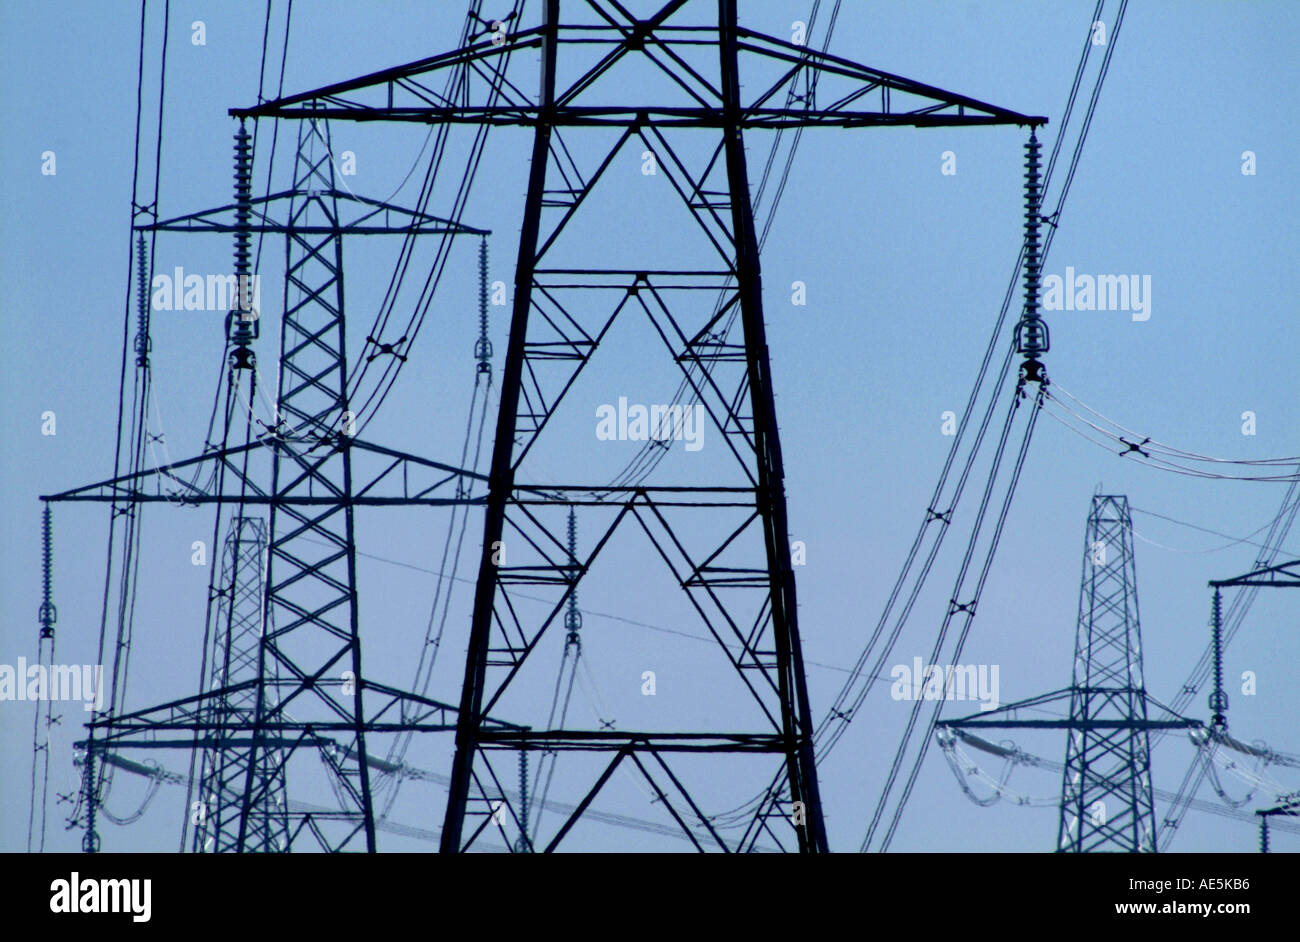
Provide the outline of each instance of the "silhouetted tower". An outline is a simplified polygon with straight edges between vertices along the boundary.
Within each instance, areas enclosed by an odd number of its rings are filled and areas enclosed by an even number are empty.
[[[1068,733],[1056,848],[1060,852],[1156,852],[1157,846],[1150,764],[1149,731],[1157,729],[1193,729],[1201,726],[1199,721],[1179,716],[1148,697],[1144,683],[1132,527],[1127,497],[1095,495],[1087,525],[1071,687],[1005,705],[995,710],[938,724],[939,729],[1064,729]],[[1068,702],[1069,716],[1065,719],[1014,719],[1023,710]]]
[[[1022,115],[757,32],[739,24],[736,0],[625,5],[592,0],[542,0],[538,21],[497,23],[464,48],[233,112],[240,117],[303,118],[315,109],[333,119],[527,127],[533,137],[506,351],[442,849],[463,852],[490,828],[514,845],[524,814],[504,793],[503,751],[580,751],[598,759],[574,812],[531,843],[538,851],[557,848],[621,764],[642,781],[698,847],[752,850],[758,838],[811,853],[827,849],[817,785],[788,534],[783,462],[774,406],[745,136],[759,129],[812,127],[1038,125],[1045,119]],[[567,600],[620,527],[648,536],[650,566],[662,566],[721,648],[715,662],[721,674],[740,679],[736,699],[751,715],[749,728],[660,730],[493,728],[487,718],[519,688],[510,687],[548,629],[566,622]],[[727,453],[730,477],[712,476],[709,484],[663,487],[637,475],[612,483],[541,484],[529,460],[539,439],[553,442],[556,409],[618,318],[648,320]],[[606,218],[599,232],[637,232],[654,211],[679,210],[679,231],[703,237],[694,258],[688,241],[628,260],[618,254],[620,238],[588,238],[578,247],[565,244],[571,220],[593,224],[590,194],[627,151],[642,161],[648,152],[674,192],[652,206],[635,200],[614,228]],[[739,838],[722,839],[680,772],[698,756],[707,755],[713,784],[739,778],[740,762],[769,762],[777,783],[753,809]],[[472,86],[454,99],[436,92],[439,76],[472,62]],[[572,565],[563,536],[569,511],[575,511],[588,550]],[[514,593],[546,594],[549,616],[524,619],[514,601]]]
[[[84,794],[87,847],[96,848],[97,764],[128,748],[218,750],[244,774],[231,850],[279,850],[275,829],[257,822],[274,811],[282,782],[308,797],[333,792],[337,807],[287,805],[287,849],[375,850],[375,820],[370,775],[387,773],[370,745],[376,737],[455,729],[455,748],[441,842],[443,851],[466,851],[491,825],[515,848],[552,851],[564,840],[620,765],[642,780],[698,849],[753,850],[761,840],[811,853],[826,850],[790,556],[783,465],[772,386],[745,136],[763,129],[1039,125],[1044,121],[757,32],[738,23],[737,0],[662,2],[645,18],[604,0],[542,4],[537,23],[498,22],[458,50],[232,112],[238,119],[235,204],[137,228],[235,234],[237,274],[251,274],[252,234],[285,234],[288,260],[275,412],[250,435],[207,445],[198,456],[53,495],[50,500],[104,502],[133,522],[150,501],[227,509],[241,519],[265,507],[267,551],[256,673],[213,691],[206,671],[197,696],[132,711],[115,697],[89,726]],[[328,124],[338,120],[523,127],[533,138],[490,474],[483,476],[365,441],[354,432],[344,328],[343,236],[355,234],[484,234],[479,230],[335,190]],[[646,729],[535,728],[499,717],[516,676],[549,628],[563,624],[574,633],[569,600],[617,529],[643,534],[653,546],[648,554],[718,644],[712,665],[733,682],[748,716],[724,728]],[[375,682],[362,673],[354,511],[363,506],[445,506],[469,502],[486,512],[459,708]],[[655,431],[680,438],[687,408],[705,410],[728,476],[666,487],[638,475],[613,483],[542,483],[528,460],[539,438],[559,435],[550,420],[615,321],[641,317],[664,343],[664,363],[680,369],[690,400]],[[557,246],[573,221],[601,213],[589,196],[623,150],[654,155],[680,230],[697,234],[699,247],[661,246],[665,257],[622,259],[617,238]],[[600,767],[581,783],[583,798],[556,825],[528,840],[527,788],[510,800],[493,759],[528,751],[595,755]],[[258,200],[252,196],[252,140],[245,123],[265,117],[300,121],[293,188]],[[243,283],[227,324],[226,426],[256,398],[261,312],[249,310]],[[733,784],[747,798],[757,762],[776,785],[746,813],[741,835],[722,838],[680,767],[699,759],[696,781]],[[406,360],[409,337],[368,337],[363,357]],[[567,552],[563,532],[570,512],[582,518],[585,552]],[[519,614],[515,592],[553,602],[546,617]],[[221,782],[223,830],[238,785]],[[641,201],[619,225],[633,233],[649,205]],[[138,363],[150,359],[147,315],[137,344]],[[1018,342],[1026,353],[1046,348],[1031,328]],[[254,698],[250,715],[229,712],[247,693]],[[478,360],[486,373],[490,348],[481,330]],[[572,149],[561,136],[571,131],[591,145]],[[359,202],[364,215],[352,223],[341,217]],[[213,571],[211,605],[222,580]]]
[[[195,851],[277,852],[297,849],[376,850],[371,775],[388,771],[367,742],[370,737],[454,729],[451,705],[366,679],[361,662],[361,623],[356,576],[355,510],[360,507],[447,506],[476,499],[456,491],[462,470],[364,440],[350,402],[343,273],[343,238],[355,235],[486,235],[486,231],[336,189],[329,123],[313,112],[299,122],[291,189],[253,199],[251,136],[242,123],[235,136],[235,203],[138,227],[145,231],[234,234],[233,300],[226,322],[225,441],[210,442],[198,456],[50,496],[48,500],[106,502],[137,515],[148,502],[193,506],[235,507],[220,576],[214,567],[209,599],[210,652],[222,663],[210,664],[198,695],[129,712],[115,700],[89,724],[80,804],[73,818],[87,829],[86,849],[99,849],[95,820],[104,768],[119,764],[118,752],[135,748],[195,750],[202,754],[201,775],[185,816],[198,829],[190,843]],[[274,412],[262,419],[258,349],[265,312],[254,309],[252,234],[285,236],[286,262]],[[404,357],[402,340],[375,346],[369,357]],[[249,519],[252,508],[267,508],[265,527]],[[287,801],[289,780],[306,802]],[[137,338],[137,352],[150,349],[146,335]]]
[[[1070,701],[1070,717],[1057,844],[1062,851],[1156,852],[1147,714],[1132,528],[1126,496],[1094,496],[1088,519]]]

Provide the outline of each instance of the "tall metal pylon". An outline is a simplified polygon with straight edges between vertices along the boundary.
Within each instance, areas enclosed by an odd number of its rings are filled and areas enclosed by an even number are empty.
[[[340,850],[356,844],[375,849],[374,818],[367,750],[362,673],[354,511],[346,498],[352,493],[353,457],[345,442],[353,432],[348,390],[349,371],[344,324],[343,242],[341,230],[304,234],[293,225],[310,217],[336,228],[339,216],[328,122],[309,121],[299,124],[289,230],[279,380],[273,427],[266,431],[272,442],[271,493],[281,497],[337,493],[342,500],[307,507],[275,502],[270,507],[266,586],[259,633],[256,707],[248,727],[252,739],[239,817],[239,846],[245,846],[259,816],[253,811],[271,798],[259,773],[261,752],[278,749],[285,762],[299,743],[276,744],[263,730],[287,718],[339,721],[343,748],[332,745],[319,751],[344,805],[333,822],[338,833],[329,837],[316,820],[307,819],[325,849]],[[307,741],[314,726],[303,730]]]
[[[600,766],[571,815],[527,845],[539,851],[557,850],[621,764],[649,788],[699,849],[752,850],[760,838],[803,853],[828,850],[818,790],[789,545],[784,471],[762,306],[762,283],[745,145],[747,131],[805,127],[1031,125],[1045,122],[741,27],[735,0],[658,2],[641,17],[608,0],[565,2],[542,0],[540,22],[503,21],[462,49],[233,112],[247,118],[324,116],[338,120],[522,126],[532,130],[531,154],[483,533],[441,850],[466,851],[491,827],[514,845],[525,815],[508,800],[493,754],[532,751],[594,753]],[[739,679],[737,697],[753,711],[752,726],[726,730],[509,729],[488,724],[549,627],[563,624],[567,601],[614,536],[628,530],[649,540],[648,558],[661,564],[721,648],[718,666]],[[645,316],[735,463],[727,485],[662,486],[636,481],[543,485],[529,460],[553,415],[616,321]],[[588,199],[624,149],[651,153],[681,202],[683,231],[703,235],[705,249],[692,261],[620,260],[610,240],[589,240],[565,255],[570,222],[589,216]],[[780,768],[767,800],[757,803],[739,839],[719,836],[680,770],[700,756],[766,758]],[[475,87],[453,98],[439,94],[432,79],[469,64]],[[563,533],[569,510],[582,516],[588,550],[572,566]],[[520,586],[546,595],[549,615],[532,620],[513,603]],[[571,147],[569,132],[585,140],[600,149]],[[635,231],[642,205],[620,225]],[[663,96],[641,80],[659,78]],[[719,300],[701,308],[691,296]]]
[[[267,509],[264,570],[241,550],[218,577],[214,558],[209,617],[222,657],[221,621],[248,618],[254,601],[237,588],[261,587],[255,610],[256,645],[238,648],[241,669],[213,688],[209,672],[198,695],[142,709],[109,708],[89,724],[79,820],[87,828],[87,849],[99,849],[93,821],[99,796],[95,768],[116,765],[117,753],[135,748],[191,750],[204,755],[199,794],[193,795],[194,850],[249,852],[377,850],[370,768],[384,769],[367,738],[409,732],[454,730],[454,706],[372,681],[363,674],[354,516],[358,507],[425,507],[482,502],[481,474],[369,442],[357,434],[349,400],[343,267],[343,238],[355,235],[487,235],[485,230],[337,190],[328,122],[313,113],[300,123],[290,190],[253,198],[251,136],[242,125],[236,135],[234,204],[139,226],[142,231],[234,234],[235,246],[234,302],[227,318],[228,366],[224,387],[228,431],[242,415],[246,440],[210,444],[197,456],[56,494],[47,500],[110,503],[138,515],[149,502],[195,507],[236,508],[234,520],[245,520],[256,507]],[[261,312],[252,309],[251,235],[285,235],[286,263],[276,398],[269,418],[255,416]],[[287,779],[302,784],[311,802],[284,801]],[[291,760],[308,754],[319,762],[300,762],[295,776],[286,775]],[[336,808],[315,804],[333,794]]]
[[[1057,840],[1058,850],[1080,852],[1155,852],[1157,848],[1151,777],[1147,698],[1144,680],[1132,525],[1126,496],[1094,496],[1088,519],[1070,700],[1070,719]]]
[[[1071,686],[978,715],[939,723],[940,729],[1065,729],[1067,737],[1056,846],[1059,852],[1157,852],[1157,837],[1151,776],[1149,732],[1154,729],[1193,729],[1202,725],[1196,720],[1178,716],[1150,699],[1145,689],[1132,526],[1127,496],[1094,495],[1087,523]],[[1021,720],[1005,718],[1025,709],[1068,702],[1069,717],[1062,720]]]

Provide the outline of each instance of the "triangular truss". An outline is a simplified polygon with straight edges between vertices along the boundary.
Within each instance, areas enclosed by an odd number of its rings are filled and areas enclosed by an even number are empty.
[[[723,127],[733,123],[740,128],[897,126],[1038,125],[1045,121],[740,26],[732,34],[744,94],[735,103],[739,113],[729,120],[722,116],[729,104],[716,66],[724,39],[716,26],[693,15],[706,4],[674,0],[643,19],[631,16],[621,4],[604,0],[564,3],[564,20],[556,27],[547,23],[498,33],[469,46],[244,109],[231,109],[240,117],[305,117],[313,115],[358,120],[536,125],[542,118],[561,126]],[[618,77],[632,59],[676,88],[676,101],[626,104],[632,92]],[[535,57],[551,40],[571,47],[579,65],[568,69],[544,100],[536,91]],[[454,83],[451,96],[437,90],[437,80],[459,69],[468,72],[469,83]],[[793,107],[786,105],[786,92],[793,86],[799,90]]]

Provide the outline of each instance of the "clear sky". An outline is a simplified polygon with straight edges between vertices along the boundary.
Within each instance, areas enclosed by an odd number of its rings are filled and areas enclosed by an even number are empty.
[[[792,538],[805,542],[799,615],[814,716],[823,715],[876,621],[944,461],[943,412],[961,412],[1020,245],[1023,128],[813,130],[805,133],[763,255],[765,311],[785,457]],[[1052,381],[1130,430],[1205,456],[1265,458],[1300,454],[1297,167],[1300,9],[1290,3],[1131,3],[1046,272],[1150,276],[1149,319],[1121,311],[1050,311]],[[1,4],[0,274],[5,282],[0,547],[0,666],[35,657],[40,586],[39,495],[111,476],[127,255],[139,20],[135,3]],[[1086,515],[1094,492],[1128,495],[1134,514],[1147,689],[1169,703],[1208,641],[1209,580],[1250,570],[1266,525],[1277,515],[1285,484],[1193,479],[1142,466],[1085,441],[1044,415],[962,663],[997,666],[1002,703],[1069,685]],[[1027,114],[1049,116],[1044,141],[1054,140],[1093,2],[883,3],[844,3],[830,52]],[[620,728],[717,728],[733,707],[711,680],[727,669],[642,543],[627,542],[579,590],[588,667],[573,705],[584,724],[612,718]],[[173,0],[161,160],[160,210],[165,217],[230,202],[231,108],[256,102],[264,6]],[[458,460],[474,379],[478,243],[458,244],[407,369],[365,437],[441,460]],[[196,691],[208,570],[191,565],[192,541],[212,539],[209,511],[160,505],[146,510],[129,704],[140,707]],[[283,88],[302,90],[450,49],[461,31],[463,3],[296,3]],[[375,680],[406,687],[427,624],[447,516],[363,513],[359,579],[367,662]],[[598,441],[593,414],[601,403],[667,401],[676,386],[674,368],[644,322],[621,324],[556,417],[556,440],[532,469],[539,480],[603,483],[634,455],[636,443]],[[1225,658],[1236,737],[1299,753],[1296,598],[1263,591]],[[967,852],[1053,849],[1055,809],[971,805],[932,749],[892,849]],[[154,421],[172,461],[199,451],[220,367],[223,315],[201,310],[153,313]],[[572,233],[574,251],[664,252],[680,263],[694,251],[663,175],[643,176],[640,147],[619,154],[600,199]],[[880,683],[819,775],[832,850],[857,850],[909,707]],[[85,503],[55,508],[58,661],[95,661],[108,512]],[[491,276],[511,285],[530,145],[527,130],[493,131],[464,221],[490,230]],[[353,151],[357,173],[342,178],[355,193],[411,204],[422,172],[403,184],[426,136],[420,126],[334,125],[334,152]],[[24,848],[29,794],[31,703],[0,702],[0,851]],[[397,239],[348,249],[349,348],[356,359],[396,259]],[[172,850],[179,836],[184,790],[165,786],[135,825],[102,827],[105,850]],[[927,657],[965,540],[953,535],[890,664]],[[154,271],[228,271],[228,238],[160,236]],[[463,664],[470,583],[459,582],[430,695],[455,703]],[[1171,850],[1254,850],[1254,826],[1193,811]],[[545,638],[513,709],[544,721],[564,640],[559,630]],[[408,782],[391,820],[433,832],[441,824],[445,790]],[[71,745],[83,710],[62,703],[52,749],[51,794],[76,791]],[[811,3],[746,1],[743,23],[785,39]],[[1175,791],[1195,753],[1185,737],[1169,736],[1152,754],[1156,788]],[[630,777],[613,782],[604,810],[661,823],[671,821]],[[574,847],[676,849],[686,846],[634,830],[579,829]],[[450,735],[422,738],[406,761],[441,773],[450,765]],[[141,805],[146,783],[120,775],[106,804],[120,818]],[[1060,793],[1057,775],[1019,768],[1010,786],[1037,799]],[[151,15],[144,96],[156,106],[161,33]],[[284,248],[268,240],[264,299],[273,319]],[[1027,750],[1059,762],[1064,735],[1052,731],[1016,739]],[[53,805],[47,846],[60,851],[80,846]],[[556,799],[576,803],[584,780],[561,762]],[[577,159],[593,160],[608,137],[572,135]],[[498,377],[506,340],[505,307],[492,309]],[[667,477],[696,474],[679,445],[662,466]],[[770,143],[756,132],[745,140],[754,178]],[[278,330],[266,328],[258,349],[269,382]],[[384,832],[381,848],[426,849],[430,844]],[[705,779],[747,775],[722,764],[694,770]],[[482,518],[471,517],[465,559],[475,558]],[[763,774],[730,784],[744,796],[763,788]],[[722,454],[716,430],[706,430],[702,456]],[[1289,791],[1300,787],[1296,771],[1269,769]],[[642,695],[643,671],[657,671],[657,696]],[[1242,672],[1255,672],[1257,694],[1240,694]],[[1276,849],[1300,849],[1300,836],[1278,834]],[[807,305],[790,304],[793,282],[805,283]],[[1283,553],[1300,557],[1300,535],[1291,534]],[[629,73],[628,95],[653,91]],[[41,434],[45,412],[55,413],[55,435]],[[1243,435],[1243,412],[1255,414],[1255,435]],[[1188,712],[1206,718],[1204,690]],[[1226,776],[1233,798],[1248,786]],[[182,756],[158,758],[183,773]]]

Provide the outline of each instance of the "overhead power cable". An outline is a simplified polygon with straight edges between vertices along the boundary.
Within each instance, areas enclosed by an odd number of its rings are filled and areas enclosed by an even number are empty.
[[[1000,399],[997,392],[1006,384],[1017,344],[1008,342],[993,384],[987,385],[992,357],[1004,341],[1006,320],[1021,280],[1027,254],[1022,243],[988,343],[946,459],[919,528],[877,622],[854,667],[815,732],[817,762],[821,764],[841,738],[867,696],[872,679],[880,674],[903,630],[914,605],[927,580],[954,517]],[[1128,1],[1122,0],[1112,34],[1073,148],[1067,177],[1057,192],[1054,212],[1042,218],[1049,223],[1039,261],[1046,259],[1057,232],[1092,119]],[[1093,44],[1093,24],[1099,20],[1106,0],[1098,0],[1086,29],[1082,51],[1042,184],[1043,192],[1050,192],[1054,171],[1065,142]],[[949,491],[949,479],[967,438],[977,406],[985,396],[986,388],[992,388],[975,436],[954,487]],[[770,787],[728,814],[741,816],[781,797],[775,779]],[[910,589],[882,648],[877,649],[899,600],[909,585]],[[922,565],[913,578],[913,569],[928,540],[929,547]]]
[[[1030,415],[973,597],[969,603],[958,603],[962,584],[997,473],[1005,442],[1005,432],[994,455],[985,495],[978,511],[965,558],[935,648],[931,662],[938,663],[949,621],[958,609],[964,616],[964,622],[950,657],[951,663],[960,663],[960,657],[974,620],[975,608],[991,567],[1037,420],[1047,395],[1046,381],[1039,384],[1033,410]],[[1060,211],[1074,178],[1121,28],[1128,0],[1121,0],[1101,66],[1085,113],[1066,177],[1061,189],[1056,212],[1046,219],[1051,223],[1039,262],[1045,259],[1059,224]],[[882,851],[888,850],[900,824],[903,813],[913,791],[944,702],[935,701],[928,728],[921,737],[909,776],[878,849]],[[917,700],[907,728],[861,848],[864,852],[869,849],[896,776],[897,764],[908,744],[907,740],[922,702]],[[1064,139],[1067,123],[1064,119],[1056,141],[1056,150]],[[1021,252],[1025,266],[1031,261],[1028,252]],[[1102,4],[1098,3],[1095,17],[1100,17]],[[1089,37],[1082,59],[1087,61]],[[1056,162],[1054,158],[1049,161],[1049,168]]]
[[[136,474],[142,465],[147,432],[150,371],[148,356],[148,309],[137,321],[146,331],[136,344],[131,343],[131,301],[133,277],[139,278],[134,252],[134,224],[141,218],[157,219],[166,77],[167,38],[169,34],[170,0],[164,3],[151,202],[141,203],[141,151],[143,140],[145,53],[147,33],[147,2],[141,1],[135,127],[122,343],[114,457],[114,479],[121,476],[124,462],[128,473]],[[107,556],[99,630],[97,663],[105,664],[115,560],[120,557],[117,580],[116,626],[106,709],[99,716],[109,716],[118,710],[125,694],[137,571],[136,565],[140,534],[140,506],[111,504]],[[95,818],[98,804],[106,797],[112,781],[111,768],[96,778],[92,764],[84,778],[73,813],[75,823],[84,824],[83,851],[98,851]],[[127,420],[127,358],[133,347],[137,348],[136,367],[132,374],[130,416]],[[156,232],[151,234],[149,257],[152,261]],[[118,517],[124,518],[119,529]]]
[[[1051,396],[1048,413],[1053,419],[1087,440],[1120,456],[1153,468],[1192,477],[1217,480],[1232,480],[1262,482],[1293,482],[1299,477],[1295,471],[1282,474],[1234,474],[1199,467],[1185,462],[1210,462],[1211,466],[1230,465],[1261,467],[1294,466],[1300,459],[1295,457],[1249,460],[1196,457],[1182,458],[1183,453],[1165,450],[1149,438],[1139,440],[1135,433],[1132,439],[1098,425],[1055,396]],[[1180,461],[1165,456],[1172,454],[1178,454]],[[1093,435],[1082,430],[1080,425],[1092,430]]]
[[[1013,766],[1030,767],[1061,774],[1064,768],[1063,764],[1024,752],[1012,743],[1004,742],[996,744],[975,735],[966,730],[954,729],[950,732],[966,744],[1008,762]],[[1193,810],[1228,818],[1254,826],[1256,822],[1254,813],[1234,809],[1221,803],[1196,799],[1186,802],[1181,801],[1181,794],[1153,787],[1153,796],[1157,799],[1171,804],[1171,812],[1174,805],[1182,805],[1182,810]],[[1059,805],[1059,797],[1025,802],[1018,800],[1019,795],[1011,790],[1003,788],[995,791],[994,799],[1010,799],[1011,803],[1022,806],[1039,807]],[[981,769],[975,773],[968,772],[971,766],[979,767],[962,749],[956,754],[969,765],[950,764],[956,776],[967,774],[974,775],[986,783],[999,781]],[[1286,830],[1300,834],[1300,822],[1287,822]],[[971,797],[975,802],[986,808],[992,801]],[[1192,768],[1200,766],[1199,760]]]

